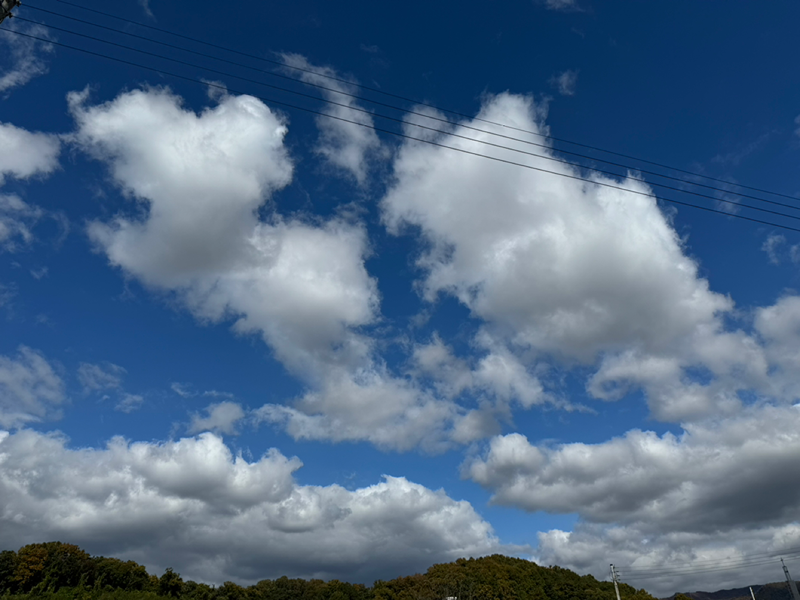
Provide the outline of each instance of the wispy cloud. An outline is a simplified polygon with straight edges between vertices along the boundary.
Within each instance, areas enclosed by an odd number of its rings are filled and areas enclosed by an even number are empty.
[[[47,72],[48,68],[45,57],[53,51],[53,45],[34,39],[17,35],[14,31],[46,39],[51,39],[47,29],[39,25],[30,25],[12,19],[3,27],[9,31],[0,31],[0,45],[3,49],[2,55],[7,57],[0,65],[0,94],[6,95],[13,89],[24,85],[34,78]]]
[[[786,239],[783,235],[775,234],[770,234],[763,244],[761,250],[768,254],[769,262],[775,265],[779,265],[781,261],[778,252],[781,246],[786,243]]]
[[[579,71],[570,69],[554,76],[550,80],[550,84],[557,89],[560,94],[566,96],[571,96],[575,95]]]
[[[154,18],[154,16],[150,7],[150,0],[138,0],[140,5],[141,5],[148,17]]]
[[[538,4],[542,4],[548,9],[557,11],[570,12],[581,10],[577,0],[538,0]]]

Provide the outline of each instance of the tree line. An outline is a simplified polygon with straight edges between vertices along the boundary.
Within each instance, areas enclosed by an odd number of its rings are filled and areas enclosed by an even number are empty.
[[[592,575],[581,576],[557,566],[543,567],[526,560],[497,555],[473,559],[459,559],[454,562],[434,565],[425,573],[376,582],[371,587],[335,580],[277,578],[262,580],[251,586],[242,586],[229,581],[217,587],[184,579],[169,567],[160,577],[148,573],[145,567],[133,561],[91,555],[75,545],[58,542],[28,544],[17,551],[0,551],[0,596],[5,600],[25,600],[36,598],[51,600],[155,600],[172,599],[195,600],[616,600],[613,583],[597,581]],[[655,600],[647,592],[622,584],[620,590],[623,600]]]

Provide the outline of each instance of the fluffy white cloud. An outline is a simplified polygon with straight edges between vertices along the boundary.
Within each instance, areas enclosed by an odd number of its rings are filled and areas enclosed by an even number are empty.
[[[58,138],[52,135],[27,131],[7,123],[0,123],[0,147],[4,148],[0,156],[0,186],[7,176],[23,179],[39,174],[48,174],[57,168],[60,149],[60,142]]]
[[[306,577],[332,577],[365,582],[418,571],[437,561],[448,561],[460,556],[476,556],[501,550],[491,528],[467,502],[453,500],[441,491],[433,491],[402,478],[386,477],[383,482],[351,491],[335,485],[325,487],[296,485],[292,475],[303,463],[272,450],[254,462],[232,454],[219,437],[210,433],[166,443],[130,443],[117,437],[104,449],[69,449],[62,437],[24,430],[14,434],[0,433],[0,515],[6,545],[11,547],[43,539],[59,539],[79,544],[92,552],[125,556],[157,569],[172,566],[187,578],[217,583],[227,580],[246,582],[283,575]]]
[[[256,209],[268,199],[270,194],[290,181],[292,167],[283,145],[285,126],[265,105],[251,97],[225,97],[218,106],[199,115],[182,108],[181,101],[166,89],[129,92],[108,103],[92,107],[85,106],[86,94],[69,94],[70,106],[79,127],[75,138],[80,147],[109,164],[114,179],[123,190],[148,211],[145,221],[120,218],[109,224],[93,223],[89,233],[107,252],[111,261],[143,279],[146,283],[168,287],[188,286],[196,277],[225,270],[246,260],[257,251],[245,242],[254,234]]]
[[[256,212],[276,189],[290,182],[292,166],[282,142],[287,129],[282,120],[255,98],[222,96],[217,106],[198,114],[183,108],[179,99],[165,89],[128,92],[107,103],[89,108],[85,94],[71,94],[70,103],[77,123],[76,144],[109,165],[116,183],[145,210],[138,218],[119,216],[111,223],[92,222],[88,233],[113,263],[151,287],[174,292],[200,320],[216,322],[233,318],[236,332],[260,334],[273,350],[276,358],[310,387],[292,408],[268,405],[258,413],[263,420],[282,424],[296,437],[316,439],[367,439],[386,447],[409,449],[420,442],[431,448],[445,437],[443,431],[459,413],[453,405],[422,393],[409,381],[394,377],[375,354],[374,342],[358,330],[376,321],[379,301],[376,283],[363,264],[369,250],[364,228],[336,217],[326,223],[286,222],[274,213],[267,222],[259,219]]]
[[[540,533],[536,559],[544,564],[557,564],[599,576],[606,575],[609,561],[622,566],[623,580],[663,596],[682,590],[715,589],[765,580],[764,566],[746,565],[732,572],[691,573],[687,569],[698,561],[730,561],[800,546],[800,486],[791,475],[800,457],[800,406],[761,406],[748,409],[735,416],[685,425],[681,436],[636,430],[601,444],[568,443],[559,445],[531,444],[522,434],[495,437],[484,456],[465,462],[462,473],[493,492],[492,502],[534,512],[577,514],[580,520],[573,532],[557,530]],[[669,577],[646,577],[645,569],[683,567],[683,572]],[[781,575],[775,562],[775,578]]]
[[[412,382],[394,376],[371,362],[366,368],[354,372],[343,370],[332,371],[320,388],[305,395],[291,407],[268,404],[256,411],[258,420],[282,424],[290,435],[299,439],[342,441],[367,440],[384,449],[409,450],[419,446],[431,453],[445,449],[452,434],[447,430],[459,418],[462,411],[452,402],[438,399],[427,393]]]
[[[572,531],[553,530],[539,534],[539,546],[533,559],[542,564],[555,564],[584,573],[591,573],[600,579],[608,577],[610,561],[619,567],[622,581],[638,589],[644,588],[657,597],[668,597],[679,591],[715,590],[752,585],[757,582],[783,581],[784,577],[779,557],[782,552],[800,546],[800,525],[793,523],[779,526],[770,526],[757,529],[734,529],[707,534],[679,532],[656,536],[635,526],[607,526],[580,524]],[[793,574],[798,571],[798,564],[794,558],[786,562]]]
[[[337,118],[317,117],[317,124],[320,131],[320,138],[316,150],[333,166],[349,173],[361,186],[365,183],[370,164],[375,159],[387,155],[382,144],[373,128],[373,119],[369,114],[352,108],[362,109],[355,100],[346,94],[352,94],[358,90],[354,87],[343,82],[341,76],[332,69],[310,64],[305,57],[297,54],[285,54],[281,57],[286,65],[303,71],[291,71],[304,82],[326,88],[322,93],[326,100],[342,105],[325,105],[325,113]],[[361,125],[346,122],[340,119],[352,121]]]
[[[47,175],[57,168],[60,149],[60,140],[55,136],[39,133],[30,132],[6,123],[0,123],[0,146],[3,150],[0,160],[0,188],[8,177],[24,179],[37,175]],[[33,239],[32,228],[45,213],[41,208],[27,204],[17,196],[0,194],[0,247],[12,252],[31,243]],[[2,82],[0,78],[0,91],[2,91]]]
[[[769,377],[770,364],[760,339],[744,331],[730,331],[721,317],[734,314],[732,299],[712,291],[652,194],[642,181],[630,176],[620,181],[585,173],[571,166],[546,159],[554,154],[523,143],[546,143],[543,110],[528,97],[505,94],[487,98],[478,116],[482,121],[452,125],[449,132],[498,144],[498,138],[463,127],[471,126],[505,136],[508,130],[487,122],[505,123],[531,134],[515,133],[522,141],[500,140],[509,150],[486,147],[469,140],[428,131],[426,137],[453,147],[528,165],[531,170],[409,140],[400,148],[394,167],[394,181],[382,203],[383,219],[390,232],[400,235],[409,225],[422,233],[425,248],[417,264],[424,271],[423,296],[432,303],[441,294],[453,295],[485,323],[475,344],[489,352],[481,367],[485,384],[528,407],[548,397],[536,373],[554,360],[568,368],[581,363],[595,369],[586,382],[590,395],[613,401],[636,389],[645,390],[653,415],[662,420],[681,421],[740,410],[740,391],[774,392]],[[541,153],[541,157],[523,155],[514,150]]]
[[[85,107],[85,96],[73,94],[70,101],[78,126],[76,138],[81,147],[110,165],[115,181],[147,210],[145,218],[118,217],[111,223],[92,222],[88,232],[108,255],[111,262],[153,287],[175,291],[198,318],[213,321],[234,317],[236,331],[261,333],[288,368],[313,378],[320,377],[320,364],[346,362],[363,351],[364,342],[349,329],[372,321],[377,301],[375,282],[367,275],[363,262],[368,247],[362,228],[336,219],[320,226],[294,221],[285,223],[275,214],[271,222],[260,222],[255,211],[268,200],[271,193],[291,181],[292,166],[282,142],[287,129],[279,117],[252,97],[222,97],[218,106],[199,115],[182,108],[179,99],[166,90],[132,91],[100,106]]]
[[[6,59],[0,67],[0,94],[7,94],[11,89],[24,85],[34,78],[47,72],[47,66],[45,60],[46,55],[52,52],[54,48],[51,44],[0,30],[0,47],[8,48],[4,54]],[[4,28],[45,39],[50,39],[49,30],[45,27],[38,25],[19,22],[13,19],[5,21]]]
[[[198,414],[194,414],[189,425],[188,432],[192,434],[207,431],[217,431],[225,434],[232,435],[236,433],[236,424],[245,417],[245,413],[242,407],[238,403],[232,402],[223,402],[209,405],[205,410],[207,416],[203,417]]]
[[[493,491],[493,502],[534,511],[577,513],[588,521],[600,523],[642,523],[641,528],[654,532],[711,532],[723,529],[769,526],[800,520],[800,484],[784,476],[800,458],[800,407],[764,407],[747,409],[735,417],[685,425],[682,436],[633,430],[621,437],[599,444],[570,443],[554,447],[532,444],[520,433],[493,438],[486,456],[465,464],[465,475]]]
[[[0,426],[7,428],[19,427],[32,422],[58,418],[60,414],[58,407],[65,401],[64,383],[43,355],[22,345],[15,357],[0,355]]]
[[[425,296],[433,300],[439,292],[453,294],[480,317],[490,322],[514,343],[581,360],[591,360],[599,351],[634,344],[653,350],[664,348],[706,323],[713,323],[716,313],[731,309],[731,300],[709,291],[707,282],[697,276],[697,265],[683,253],[681,242],[660,211],[655,198],[641,181],[631,178],[621,181],[595,180],[646,194],[644,196],[513,166],[417,142],[408,142],[402,147],[395,164],[395,184],[382,202],[384,219],[391,232],[399,233],[406,224],[420,227],[430,247],[419,262],[426,269]],[[505,94],[489,99],[479,114],[480,119],[508,124],[521,129],[545,132],[530,98]],[[448,145],[571,175],[579,174],[570,166],[503,150],[491,149],[471,141],[441,137]],[[494,143],[494,137],[455,127],[454,132]],[[507,130],[480,122],[480,128],[501,134]],[[502,141],[513,149],[530,150],[522,143]],[[542,143],[542,136],[518,134],[528,141]]]

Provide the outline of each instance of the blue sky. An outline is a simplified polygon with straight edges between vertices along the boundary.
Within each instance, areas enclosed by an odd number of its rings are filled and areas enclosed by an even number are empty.
[[[57,539],[213,583],[289,575],[369,581],[422,571],[434,562],[501,552],[604,577],[609,562],[627,566],[631,584],[659,593],[780,579],[778,568],[687,574],[648,580],[646,569],[741,560],[800,546],[799,485],[785,479],[800,457],[797,368],[800,358],[799,238],[791,231],[734,218],[748,216],[796,228],[798,221],[751,211],[738,191],[790,205],[800,196],[800,73],[795,66],[797,6],[791,3],[595,2],[580,0],[340,6],[312,1],[257,3],[82,2],[85,6],[250,55],[226,52],[51,0],[34,0],[2,27],[210,83],[212,87],[9,33],[2,34],[0,145],[0,547]],[[63,14],[225,58],[226,64],[65,19]],[[372,130],[371,126],[528,165],[527,169]],[[157,58],[46,28],[42,24],[108,39],[164,56]],[[693,175],[569,145],[548,135],[675,167]],[[665,199],[701,204],[724,214],[671,205]],[[292,89],[311,98],[259,86],[256,80]],[[359,121],[365,128],[285,105]],[[230,62],[295,78],[289,82]],[[417,114],[375,106],[370,98]],[[681,178],[666,181],[639,169]],[[747,191],[737,183],[784,195]]]

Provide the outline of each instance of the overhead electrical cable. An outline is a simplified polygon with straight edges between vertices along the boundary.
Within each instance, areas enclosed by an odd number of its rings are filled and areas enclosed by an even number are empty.
[[[717,566],[723,564],[744,563],[752,561],[759,561],[765,559],[770,559],[800,555],[800,546],[793,548],[788,548],[781,551],[766,553],[753,554],[736,558],[718,558],[720,559],[691,560],[691,567],[708,565],[713,566]],[[625,565],[616,567],[621,570],[643,572],[670,570],[674,568],[685,568],[683,567],[644,567],[633,565]]]
[[[687,567],[673,567],[668,570],[640,571],[622,570],[622,579],[626,581],[634,581],[650,579],[721,572],[740,569],[744,569],[771,564],[777,560],[777,557],[764,558],[744,562],[701,566],[696,568],[691,565]],[[800,560],[800,556],[795,556],[783,555],[787,561]]]
[[[498,162],[554,175],[650,198],[652,194],[576,175],[549,170],[538,167],[443,144],[435,141],[381,128],[275,99],[269,98],[230,88],[224,85],[202,80],[100,53],[27,33],[0,27],[0,29],[10,33],[108,60],[151,71],[163,75],[195,83],[203,86],[244,95],[249,95],[266,102],[302,111],[381,132],[401,138],[419,142]],[[657,197],[663,201],[704,211],[800,233],[799,228],[747,216],[665,197]],[[798,219],[799,217],[748,205],[727,201],[738,207],[767,212],[791,219]],[[719,202],[726,202],[722,199],[712,198]]]
[[[248,53],[175,32],[92,8],[66,0],[55,0],[56,2],[127,23],[204,45],[210,47],[296,71],[310,74],[334,81],[344,83],[365,90],[447,113],[463,118],[503,127],[512,130],[540,136],[553,141],[572,145],[671,170],[695,177],[784,198],[797,201],[795,196],[737,183],[692,171],[587,144],[543,134],[496,121],[485,119],[420,101],[404,96],[355,82],[311,69],[288,65],[280,61]]]
[[[640,579],[650,577],[670,576],[675,574],[696,573],[738,569],[774,563],[778,558],[770,558],[749,562],[714,565],[708,565],[701,567],[693,568],[692,566],[686,567],[678,567],[668,570],[649,572],[642,572],[626,570],[621,570],[624,574],[626,579]],[[786,557],[786,560],[799,560],[800,556]]]
[[[433,127],[407,121],[403,119],[369,111],[365,109],[321,98],[317,96],[248,78],[144,50],[86,34],[20,17],[16,17],[21,20],[94,41],[186,66],[207,71],[216,75],[235,78],[247,82],[332,105],[391,121],[423,129],[447,136],[465,140],[504,150],[585,169],[613,177],[620,177],[616,173],[594,167],[588,167],[556,157],[529,152],[524,150],[473,138]],[[800,220],[800,216],[745,204],[696,191],[683,189],[661,183],[650,181],[650,185],[664,189],[707,199],[741,208],[745,208],[790,219]],[[753,198],[759,201],[793,210],[800,210],[800,207],[760,198]],[[524,165],[529,168],[542,171],[551,172],[529,165]],[[370,127],[369,125],[343,119],[348,122]],[[582,180],[600,184],[601,183],[581,177]],[[374,129],[396,135],[393,131]],[[301,110],[309,110],[304,108],[288,105]],[[333,117],[333,115],[317,113],[327,117]],[[616,185],[617,189],[629,190]],[[485,156],[478,153],[474,153],[479,156]]]
[[[623,572],[622,581],[638,581],[654,579],[672,578],[680,576],[693,575],[701,575],[713,573],[719,573],[734,570],[756,567],[761,567],[773,563],[775,559],[770,560],[757,563],[752,563],[747,565],[731,566],[691,570],[687,569],[677,570],[670,573],[666,573],[650,575],[625,576]],[[785,560],[798,560],[800,557]]]
[[[727,565],[738,565],[765,560],[772,560],[782,557],[789,557],[796,556],[800,558],[800,550],[787,550],[779,553],[760,554],[737,558],[697,560],[693,560],[686,566],[664,566],[646,567],[634,565],[630,565],[617,567],[621,571],[623,570],[629,573],[641,574],[675,570],[678,569],[712,567]]]
[[[493,136],[503,139],[541,148],[576,157],[634,171],[640,174],[653,176],[748,199],[780,206],[794,210],[800,210],[800,205],[791,205],[727,189],[721,190],[719,187],[629,165],[577,152],[556,148],[550,145],[503,134],[476,127],[463,123],[454,123],[449,119],[378,101],[339,89],[333,88],[273,71],[256,67],[151,38],[82,19],[26,3],[26,7],[69,20],[198,56],[258,72],[270,76],[298,83],[343,96],[431,120],[457,126],[463,129]],[[530,155],[557,161],[593,170],[600,173],[618,176],[617,174],[554,157],[529,152]],[[324,102],[388,119],[398,120],[357,107],[321,98]],[[100,39],[51,25],[46,25],[53,29],[94,39]],[[259,84],[308,97],[308,95],[259,82]],[[686,190],[668,186],[663,186],[667,189],[682,192]],[[305,69],[300,69],[304,72],[312,73],[321,77],[323,74]],[[339,78],[333,78],[352,86],[356,84]],[[540,133],[527,132],[542,138],[549,137]],[[290,65],[275,62],[286,68],[294,68]],[[483,120],[472,116],[471,121]],[[121,48],[132,49],[121,44]],[[158,55],[168,61],[172,59]],[[119,45],[114,42],[105,42],[110,44]],[[249,78],[239,78],[251,82]],[[22,18],[23,21],[36,22]],[[440,128],[431,128],[439,132]],[[796,201],[800,199],[788,196]],[[761,193],[773,193],[765,191]]]

